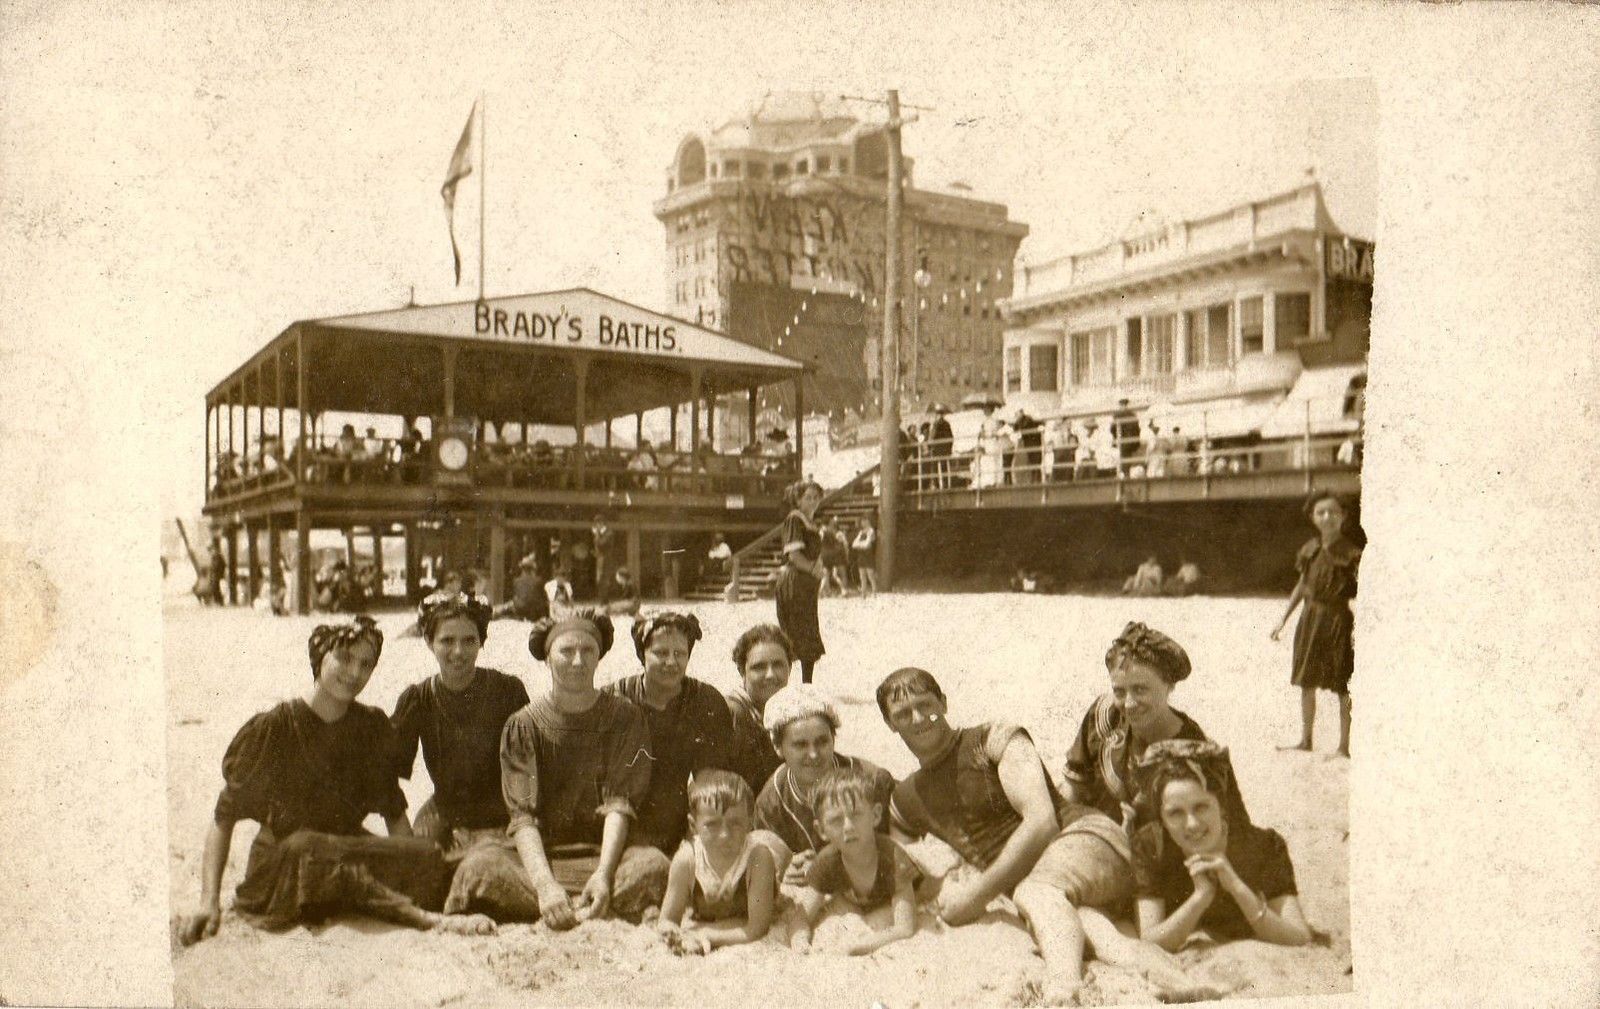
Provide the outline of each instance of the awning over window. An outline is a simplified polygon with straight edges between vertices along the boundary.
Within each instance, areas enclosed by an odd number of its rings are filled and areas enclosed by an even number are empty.
[[[1367,367],[1364,363],[1311,368],[1302,371],[1292,388],[1260,429],[1264,438],[1287,438],[1305,434],[1308,426],[1310,435],[1342,434],[1357,430],[1360,425],[1359,409],[1355,405],[1359,397],[1352,396],[1352,384],[1358,381],[1364,386]],[[1347,414],[1347,405],[1353,407]]]
[[[1191,439],[1240,437],[1257,432],[1280,403],[1276,398],[1253,399],[1232,398],[1184,404],[1155,404],[1146,415],[1166,433],[1176,426],[1181,436]]]

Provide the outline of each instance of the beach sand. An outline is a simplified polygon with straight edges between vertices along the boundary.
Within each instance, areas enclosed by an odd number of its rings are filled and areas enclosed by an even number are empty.
[[[1108,687],[1102,654],[1127,620],[1138,619],[1172,635],[1188,649],[1196,669],[1171,700],[1229,748],[1253,819],[1282,833],[1289,843],[1305,913],[1327,942],[1298,950],[1245,942],[1181,954],[1196,973],[1228,986],[1235,997],[1346,992],[1352,988],[1348,890],[1348,763],[1326,758],[1336,734],[1336,708],[1324,694],[1314,754],[1277,752],[1298,733],[1298,694],[1288,685],[1289,645],[1267,639],[1283,601],[1254,599],[1151,599],[929,594],[822,600],[821,621],[829,651],[819,666],[818,681],[840,704],[839,751],[873,759],[900,777],[914,768],[911,756],[881,722],[871,693],[882,676],[901,665],[921,665],[937,674],[949,695],[953,723],[1007,719],[1027,726],[1056,778],[1086,706]],[[1042,964],[1015,914],[999,900],[980,923],[948,931],[923,914],[917,936],[863,959],[823,952],[800,957],[779,945],[779,931],[764,943],[719,951],[704,960],[675,958],[647,931],[614,921],[591,922],[562,935],[538,925],[508,925],[489,938],[423,934],[359,919],[274,934],[258,931],[227,912],[217,937],[173,954],[178,1005],[237,1006],[653,1005],[710,1007],[808,1005],[914,1007],[1037,1004]],[[180,913],[198,902],[201,843],[220,784],[220,760],[230,737],[252,713],[303,691],[310,682],[304,642],[315,618],[274,618],[244,609],[200,609],[182,586],[167,597],[164,625],[168,710],[171,907]],[[725,690],[736,682],[730,647],[744,627],[774,618],[771,602],[693,605],[707,632],[691,659],[691,673]],[[411,618],[395,612],[378,617],[388,641],[363,701],[390,710],[401,689],[436,669],[421,639],[399,637]],[[526,652],[526,622],[494,623],[479,663],[521,676],[534,696],[548,687],[548,672]],[[1155,991],[1139,976],[1091,962],[1080,1000],[1083,1004],[1152,1003]],[[617,646],[600,663],[602,684],[638,670],[622,619]],[[223,889],[225,910],[240,879],[255,824],[238,825]],[[420,759],[406,791],[413,812],[432,791]],[[830,917],[818,931],[819,946],[858,924]]]

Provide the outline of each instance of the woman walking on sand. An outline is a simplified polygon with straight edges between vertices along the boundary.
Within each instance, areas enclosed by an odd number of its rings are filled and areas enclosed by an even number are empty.
[[[1356,594],[1360,549],[1343,534],[1348,512],[1338,496],[1324,493],[1311,496],[1304,510],[1319,534],[1305,543],[1296,556],[1298,580],[1279,625],[1270,634],[1276,642],[1298,604],[1305,604],[1295,632],[1291,683],[1301,689],[1302,735],[1298,743],[1281,748],[1311,751],[1318,688],[1337,694],[1340,706],[1340,741],[1335,755],[1348,758],[1351,709],[1348,687],[1353,669],[1352,615],[1349,602]]]
[[[826,572],[821,562],[822,535],[812,519],[823,497],[821,486],[811,480],[802,480],[790,486],[785,496],[792,509],[783,523],[780,535],[785,561],[777,582],[776,605],[778,624],[794,644],[796,657],[800,660],[802,683],[812,683],[815,665],[825,652],[818,619],[818,593]]]

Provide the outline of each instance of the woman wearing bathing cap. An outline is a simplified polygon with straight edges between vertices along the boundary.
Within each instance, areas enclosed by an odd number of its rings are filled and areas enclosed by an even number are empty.
[[[633,702],[643,712],[649,732],[654,768],[649,792],[637,811],[636,830],[640,843],[652,843],[668,855],[676,852],[686,832],[688,821],[688,784],[691,774],[704,769],[730,770],[728,752],[734,729],[727,703],[717,688],[688,675],[688,664],[695,644],[703,635],[694,615],[666,611],[639,616],[632,623],[632,641],[643,671],[608,685],[605,690]]]
[[[592,609],[580,609],[535,623],[529,637],[529,653],[549,667],[552,687],[509,718],[500,739],[502,789],[515,851],[486,846],[469,852],[458,872],[454,891],[500,919],[543,920],[553,929],[568,930],[581,921],[611,914],[636,920],[648,907],[658,905],[665,888],[668,860],[658,850],[631,842],[635,812],[650,786],[652,763],[644,714],[627,700],[599,690],[594,683],[598,661],[612,647],[614,631],[609,616]]]
[[[254,820],[260,825],[233,908],[251,924],[274,930],[343,913],[368,915],[415,928],[467,932],[492,932],[494,923],[481,916],[438,915],[448,877],[439,849],[431,840],[413,837],[395,772],[395,734],[382,710],[355,701],[369,680],[382,649],[383,636],[371,619],[361,615],[349,622],[315,627],[307,644],[313,683],[305,695],[253,716],[236,734],[221,763],[224,782],[204,845],[201,909],[176,920],[177,938],[186,945],[215,934],[221,921],[220,886],[237,820]],[[361,823],[372,812],[384,817],[390,837],[367,835]]]
[[[1104,658],[1112,689],[1089,706],[1068,756],[1064,778],[1074,801],[1093,806],[1122,825],[1130,838],[1137,827],[1153,820],[1154,808],[1139,792],[1134,768],[1149,746],[1161,741],[1178,739],[1200,741],[1208,738],[1194,719],[1170,706],[1168,698],[1176,685],[1189,677],[1192,663],[1182,646],[1166,635],[1137,622],[1130,622],[1111,644]],[[1238,803],[1239,814],[1248,822],[1241,798]]]
[[[884,810],[878,829],[887,834],[889,827],[888,811],[895,784],[892,774],[866,760],[837,753],[834,748],[840,720],[831,698],[810,684],[795,684],[780,689],[767,700],[763,715],[765,725],[783,762],[763,787],[756,801],[756,826],[779,835],[794,856],[784,874],[784,883],[793,886],[802,885],[812,856],[826,844],[816,824],[812,808],[812,791],[827,771],[850,767],[873,778],[876,795]]]

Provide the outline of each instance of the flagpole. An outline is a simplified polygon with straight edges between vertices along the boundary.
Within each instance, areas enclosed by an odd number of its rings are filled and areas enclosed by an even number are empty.
[[[479,169],[480,186],[479,301],[485,300],[485,257],[486,173],[486,94],[480,91],[479,133],[480,147]]]

